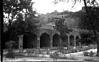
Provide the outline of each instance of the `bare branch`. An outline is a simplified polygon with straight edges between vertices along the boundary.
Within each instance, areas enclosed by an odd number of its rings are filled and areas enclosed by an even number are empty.
[[[81,0],[73,0],[74,4],[73,3],[72,9],[76,4],[78,2],[82,3],[81,2]]]
[[[74,3],[72,7],[73,8],[77,2],[77,0],[74,0]]]

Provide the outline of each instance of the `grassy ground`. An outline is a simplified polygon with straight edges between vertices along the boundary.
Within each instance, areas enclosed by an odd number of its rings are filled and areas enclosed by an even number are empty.
[[[83,57],[76,57],[78,56],[74,57],[76,56],[70,56],[72,57],[67,56],[63,57],[59,55],[64,54],[69,54],[78,52],[87,50],[96,48],[96,46],[92,45],[88,46],[85,46],[73,48],[74,47],[70,47],[68,50],[63,48],[59,49],[60,48],[47,49],[49,48],[45,49],[26,49],[20,52],[18,51],[20,50],[12,50],[14,51],[9,53],[11,54],[4,54],[4,58],[5,56],[4,60],[8,61],[6,60],[10,61],[9,60],[15,61],[16,60],[23,61],[27,61],[31,60],[34,61],[32,60],[37,61],[51,61],[49,62],[58,61],[67,61],[76,62],[74,61],[78,62],[80,61],[81,62],[82,60],[80,60],[78,59],[82,59],[84,60],[83,61],[83,62],[86,61],[92,61],[93,62],[91,59],[95,58],[94,59],[96,58],[94,57],[90,59],[88,58],[91,58],[87,56],[88,57],[84,58],[86,56]],[[12,58],[9,56],[14,56]],[[4,51],[7,52],[7,50]],[[7,57],[8,55],[8,59]]]

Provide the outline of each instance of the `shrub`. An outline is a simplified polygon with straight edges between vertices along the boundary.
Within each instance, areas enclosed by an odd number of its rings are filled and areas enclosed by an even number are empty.
[[[84,56],[89,56],[89,52],[84,52]]]
[[[8,53],[6,55],[7,58],[15,58],[15,54],[12,50],[8,50]]]

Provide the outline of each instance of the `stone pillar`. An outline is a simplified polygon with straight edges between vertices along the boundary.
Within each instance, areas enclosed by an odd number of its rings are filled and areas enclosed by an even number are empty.
[[[23,35],[19,35],[18,38],[19,36],[19,49],[23,49]]]
[[[60,37],[59,42],[59,48],[62,48],[62,39]]]
[[[74,35],[74,47],[76,47],[76,35]]]
[[[37,48],[40,48],[40,37],[38,35],[37,40]]]
[[[70,35],[68,35],[68,49],[70,46]]]
[[[53,36],[50,36],[50,48],[54,47],[53,46]]]
[[[78,46],[81,46],[80,38],[81,39],[80,35],[79,34],[78,39],[77,43],[78,41]]]
[[[81,42],[79,42],[79,46],[81,47]]]
[[[96,36],[95,34],[96,37],[97,47],[97,55],[95,56],[99,57],[99,32],[96,32]]]

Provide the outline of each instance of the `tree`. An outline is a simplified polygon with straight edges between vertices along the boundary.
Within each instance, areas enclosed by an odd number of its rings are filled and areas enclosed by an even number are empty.
[[[64,22],[65,20],[66,19],[58,18],[60,19],[56,20],[55,24],[56,28],[61,34],[62,35],[66,34],[64,33],[69,33],[70,31],[67,26],[68,25]]]
[[[66,20],[62,18],[56,18],[55,25],[55,29],[59,31],[60,33],[60,37],[63,42],[64,40],[64,36],[65,38],[66,33],[68,33],[72,31],[72,29],[69,29],[67,25],[64,21]],[[61,44],[61,40],[60,43],[60,48],[62,45]]]
[[[9,37],[8,35],[9,38],[7,39],[11,40],[13,36],[11,35],[15,35],[24,34],[22,33],[26,32],[27,29],[30,33],[31,30],[33,31],[37,28],[36,23],[37,20],[34,19],[35,15],[35,13],[37,12],[33,11],[32,4],[33,6],[33,2],[30,1],[32,0],[3,0],[3,8],[4,22],[3,20],[4,24],[6,24],[6,27],[5,28],[9,29],[5,32],[4,33],[8,32]],[[5,22],[5,21],[9,21],[6,23]],[[4,15],[6,14],[9,16]],[[32,27],[34,29],[31,29]],[[8,20],[5,20],[6,19]],[[31,25],[31,28],[30,27]]]
[[[83,28],[93,31],[93,32],[95,36],[95,38],[94,36],[96,43],[97,41],[97,55],[98,53],[98,48],[99,50],[98,46],[99,38],[98,40],[99,35],[98,37],[99,27],[98,29],[99,25],[99,21],[98,23],[99,17],[98,12],[99,14],[99,8],[97,7],[87,7],[88,14],[84,13],[83,15],[82,13],[81,20],[82,18],[81,22],[80,27]]]
[[[83,22],[83,27],[87,26],[85,27],[88,29],[93,30],[94,36],[95,34],[95,39],[97,43],[97,56],[99,56],[99,33],[98,35],[99,27],[98,29],[99,25],[99,21],[98,23],[99,18],[99,14],[98,16],[99,10],[99,6],[95,6],[95,4],[96,0],[92,0],[91,3],[93,6],[89,6],[87,5],[88,3],[84,0],[85,8],[86,13],[85,14],[83,19],[87,19],[85,20],[80,21]],[[97,4],[98,4],[98,3],[97,2]]]
[[[83,28],[86,27],[86,29],[93,30],[93,32],[95,36],[96,37],[94,37],[97,43],[97,56],[99,56],[99,36],[98,31],[99,33],[99,27],[98,29],[99,25],[99,21],[98,23],[99,18],[99,14],[98,16],[99,10],[99,2],[96,1],[98,0],[83,0],[85,8],[84,6],[85,10],[85,12],[83,16],[82,17],[81,25],[84,25],[82,26]],[[89,3],[89,7],[88,5]],[[76,1],[77,1],[78,0],[76,0]]]
[[[22,34],[23,36],[25,31],[26,33],[27,29],[31,29],[30,26],[30,24],[33,29],[32,31],[35,31],[33,30],[37,28],[36,24],[35,24],[37,20],[34,19],[35,15],[35,13],[37,12],[33,11],[32,5],[33,7],[33,2],[30,2],[33,0],[3,0],[3,17],[4,15],[3,20],[4,25],[7,25],[3,28],[7,28],[7,30],[4,30],[3,34],[5,34],[3,35],[8,37],[6,39],[8,40],[3,39],[3,42],[12,40],[16,40],[12,38],[17,37],[17,35],[21,35]],[[30,30],[27,31],[30,32]],[[4,48],[3,46],[2,48]],[[4,43],[3,44],[4,46]]]
[[[82,26],[85,27],[86,25],[87,29],[89,29],[93,30],[95,37],[95,38],[97,42],[97,56],[99,56],[99,34],[98,36],[99,28],[98,30],[99,25],[98,27],[99,23],[98,21],[99,19],[99,14],[98,16],[99,10],[99,2],[96,0],[72,0],[74,3],[72,7],[74,7],[77,2],[82,2],[83,1],[85,9],[85,15],[82,15],[88,20],[83,21],[85,20],[80,21],[84,23],[80,23],[84,25]],[[59,2],[64,0],[58,0]],[[69,2],[71,0],[66,1]],[[57,2],[57,0],[54,1]],[[83,19],[84,19],[84,18],[83,17]]]
[[[83,17],[84,20],[80,21],[84,23],[80,24],[84,26],[82,27],[87,27],[87,29],[92,30],[93,30],[94,36],[95,34],[95,39],[97,43],[97,56],[99,56],[99,36],[98,31],[99,33],[99,27],[98,29],[99,25],[99,21],[98,23],[99,18],[99,14],[98,16],[99,10],[99,2],[96,1],[98,0],[83,0],[85,8],[85,14],[83,15],[84,19]],[[77,0],[74,1],[77,2]],[[88,5],[89,3],[89,7]],[[85,21],[85,19],[86,19],[86,20]]]
[[[6,21],[8,21],[8,30],[10,30],[11,25],[14,20],[14,19],[17,19],[16,17],[18,16],[19,13],[24,13],[25,17],[25,19],[28,18],[28,15],[29,17],[32,16],[33,17],[35,15],[35,11],[33,11],[33,8],[32,8],[33,2],[31,2],[31,0],[3,0],[3,15],[4,15],[4,18],[7,18],[7,20]],[[8,15],[7,17],[5,16],[6,13]],[[22,19],[21,20],[24,18],[21,17]],[[20,16],[19,16],[20,17]],[[5,20],[4,21],[5,21]]]

